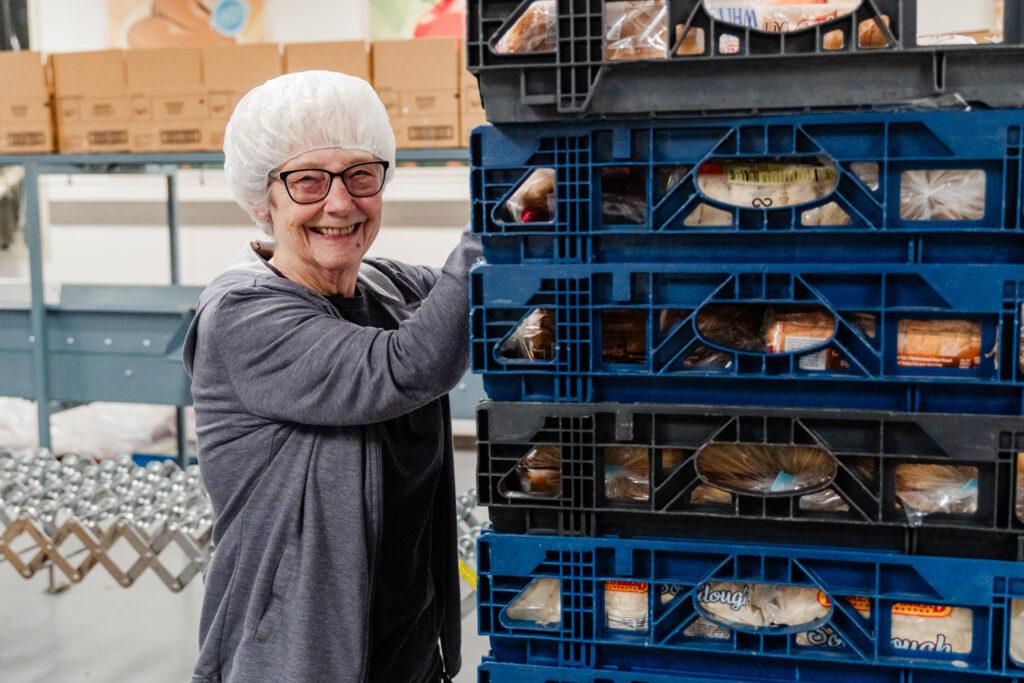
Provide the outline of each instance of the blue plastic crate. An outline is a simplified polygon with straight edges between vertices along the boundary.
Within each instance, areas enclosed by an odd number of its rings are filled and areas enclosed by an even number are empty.
[[[1024,379],[1020,361],[1021,306],[1024,302],[1024,266],[867,265],[827,264],[635,264],[596,265],[478,266],[471,274],[471,368],[483,375],[488,397],[499,401],[636,402],[835,408],[1022,415]],[[829,312],[837,323],[832,339],[796,352],[772,354],[724,348],[698,333],[698,313],[708,305],[814,306]],[[977,325],[982,338],[978,365],[970,368],[906,367],[897,360],[897,336],[901,320],[966,320]],[[550,360],[524,360],[502,350],[507,338],[533,310],[554,312],[555,343]],[[628,316],[636,325],[630,335],[642,352],[625,363],[604,348],[604,320]],[[719,369],[687,365],[693,354],[713,351],[728,357],[728,367]],[[825,351],[849,366],[845,369],[815,370],[808,360]],[[876,330],[873,337],[856,322],[864,312],[874,316]]]
[[[1011,657],[1011,643],[1020,643],[1022,625],[1010,615],[1020,610],[1024,592],[1024,563],[907,555],[862,550],[824,549],[776,545],[672,541],[659,539],[570,538],[484,533],[478,542],[478,631],[490,637],[493,658],[500,662],[589,669],[745,676],[784,681],[795,660],[817,677],[855,665],[895,668],[897,672],[906,667],[953,676],[958,672],[1012,678],[1024,675],[1024,665]],[[805,588],[825,609],[824,616],[785,626],[747,626],[728,621],[705,607],[717,598],[740,597],[734,604],[744,606],[755,586]],[[508,609],[536,579],[554,579],[561,610],[544,625],[510,615]],[[607,620],[606,590],[610,581],[643,586],[647,610],[643,615],[634,611],[630,630],[622,630]],[[910,612],[958,618],[971,635],[945,637],[944,628],[912,640],[891,615]],[[936,675],[929,680],[957,680]]]
[[[483,403],[477,408],[477,492],[495,530],[504,533],[633,537],[648,536],[827,546],[855,546],[924,555],[942,555],[1024,561],[1024,503],[1016,476],[1024,448],[1024,418],[864,411],[630,404]],[[709,478],[701,460],[705,450],[744,444],[750,447],[816,449],[832,470],[815,483],[782,491],[743,490]],[[910,512],[902,504],[898,482],[902,468],[922,466],[963,467],[955,473],[971,493],[952,490],[946,512],[935,509]],[[556,446],[561,456],[556,490],[533,495],[521,485],[517,466],[533,449]],[[646,456],[646,482],[635,471],[629,489],[623,492],[613,449],[627,447]],[[719,488],[719,498],[712,501],[700,496],[707,486]],[[822,496],[838,501],[823,508]]]
[[[605,53],[605,10],[612,0],[552,0],[555,15],[548,32],[551,48],[543,53],[498,54],[494,44],[529,6],[532,0],[468,0],[467,5],[467,66],[477,76],[488,120],[495,123],[612,116],[673,116],[738,111],[752,112],[874,106],[955,93],[990,108],[1018,106],[1024,89],[1019,65],[1024,54],[1024,22],[1019,1],[1006,1],[1003,40],[999,44],[918,46],[917,42],[918,0],[864,0],[855,13],[781,35],[749,27],[747,16],[736,26],[705,10],[700,0],[666,0],[660,26],[666,45],[660,59],[610,60]],[[884,47],[861,46],[858,36],[860,23],[871,21],[883,38]],[[691,30],[704,32],[700,47],[695,54],[678,54],[678,42]]]
[[[485,257],[492,263],[551,262],[605,263],[616,262],[705,262],[1024,263],[1022,180],[1023,110],[824,114],[734,119],[656,120],[483,127],[474,131],[471,144],[472,225],[483,236]],[[775,157],[822,160],[837,175],[835,189],[825,197],[794,206],[739,207],[704,197],[697,184],[699,170],[711,160],[757,161]],[[901,211],[901,186],[906,171],[953,170],[984,174],[984,208],[966,220],[909,220]],[[504,209],[509,199],[537,168],[554,170],[555,206],[549,221],[522,223]],[[602,174],[625,169],[632,174],[636,192],[642,184],[646,200],[632,217],[603,213]],[[850,219],[846,225],[805,225],[805,213],[833,203]],[[722,225],[690,224],[697,211],[721,211]],[[877,185],[869,171],[877,170]]]
[[[840,668],[830,663],[773,660],[761,666],[745,661],[727,660],[715,665],[713,671],[689,672],[682,668],[668,673],[650,670],[586,669],[573,669],[561,667],[502,663],[486,657],[478,670],[478,683],[766,683],[965,683],[1018,682],[1023,679],[990,675],[970,674],[903,668],[857,666],[844,663]]]

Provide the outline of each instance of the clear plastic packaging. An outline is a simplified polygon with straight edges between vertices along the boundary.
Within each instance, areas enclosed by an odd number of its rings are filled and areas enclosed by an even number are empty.
[[[710,199],[737,207],[766,209],[799,205],[821,199],[832,193],[838,184],[838,172],[835,166],[825,160],[810,158],[776,158],[772,159],[724,159],[712,160],[703,164],[698,171],[697,185],[702,194]]]
[[[527,178],[508,199],[505,204],[505,211],[508,221],[516,223],[525,223],[548,222],[554,218],[556,205],[555,186],[556,178],[554,169],[548,168],[539,168],[533,170]]]
[[[726,348],[764,353],[765,346],[761,331],[764,317],[764,307],[756,305],[711,304],[701,308],[697,315],[697,329],[702,337],[712,343]]]
[[[704,0],[705,6],[709,13],[718,20],[727,23],[774,33],[790,32],[807,28],[817,24],[850,14],[860,6],[862,0]]]
[[[891,644],[895,649],[950,653],[966,653],[971,651],[973,636],[973,612],[967,608],[938,605],[898,603],[891,607]],[[798,635],[796,644],[842,648],[846,645],[832,628],[827,625]],[[866,620],[871,617],[871,600],[863,597],[845,597],[846,601]],[[829,598],[819,592],[817,599],[819,603],[830,605]]]
[[[897,333],[897,361],[901,367],[933,367],[967,369],[977,368],[981,362],[981,326],[978,322],[958,320],[917,320],[905,319],[899,321]]]
[[[731,505],[733,498],[731,493],[707,484],[700,484],[691,491],[689,502],[696,505],[705,504]]]
[[[1024,664],[1024,599],[1012,599],[1011,603],[1010,626],[1010,645],[1009,652],[1011,659],[1020,664]]]
[[[808,510],[824,512],[849,512],[849,506],[838,494],[834,489],[830,488],[818,492],[801,496],[799,500],[799,508],[802,510]]]
[[[667,10],[665,0],[632,0],[609,2],[605,4],[605,55],[607,60],[650,59],[664,59],[667,55]]]
[[[556,50],[556,39],[555,22],[557,15],[555,0],[535,0],[507,31],[501,37],[494,46],[494,51],[499,54],[517,54],[550,52]]]
[[[605,609],[605,624],[607,628],[615,630],[634,631],[647,631],[649,622],[648,615],[648,603],[649,587],[647,583],[643,583],[620,581],[606,581],[604,587]]]
[[[963,221],[978,220],[984,217],[985,209],[986,174],[981,170],[916,170],[904,172],[901,177],[900,196],[901,206],[900,217],[905,220],[916,221]]]
[[[527,587],[506,609],[505,613],[507,618],[518,621],[532,622],[544,626],[561,623],[561,597],[559,580],[554,578],[534,579]]]
[[[605,496],[611,500],[626,500],[645,501],[649,499],[650,485],[650,450],[644,446],[608,446],[603,449],[605,480]],[[671,472],[682,462],[682,452],[678,449],[661,449],[662,472]]]
[[[502,343],[500,347],[500,355],[505,358],[533,360],[553,360],[555,355],[556,329],[556,320],[553,312],[546,309],[534,309],[528,314]]]
[[[521,492],[539,497],[558,497],[560,493],[561,455],[560,447],[553,445],[538,445],[531,449],[527,455],[522,458],[516,467],[516,471]]]
[[[895,493],[912,525],[920,524],[925,516],[932,513],[971,514],[977,512],[978,496],[977,473],[977,467],[922,464],[901,464],[896,467]]]
[[[756,627],[793,626],[812,623],[828,616],[830,609],[828,605],[824,605],[816,598],[819,592],[816,588],[779,585],[723,582],[707,582],[698,587],[697,597],[700,607],[713,619],[721,623]]]
[[[697,470],[702,479],[714,487],[743,494],[768,495],[794,495],[803,491],[812,492],[829,484],[836,476],[836,462],[829,453],[819,448],[806,446],[718,443],[713,443],[703,447],[697,456]]]

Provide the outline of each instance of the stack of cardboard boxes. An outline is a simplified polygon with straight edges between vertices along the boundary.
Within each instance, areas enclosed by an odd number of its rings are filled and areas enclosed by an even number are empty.
[[[237,102],[251,88],[282,73],[316,69],[342,71],[373,82],[387,108],[399,148],[447,148],[467,145],[471,127],[486,123],[475,79],[466,70],[457,38],[376,42],[370,52],[363,41],[289,44],[281,47],[275,44],[227,45],[51,54],[45,68],[38,52],[0,53],[0,154],[37,153],[181,152],[222,149],[225,126]]]

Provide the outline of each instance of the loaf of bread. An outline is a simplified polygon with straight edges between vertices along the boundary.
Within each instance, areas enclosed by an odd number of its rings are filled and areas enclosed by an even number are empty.
[[[738,443],[712,443],[703,447],[697,457],[697,471],[703,479],[712,485],[726,490],[749,494],[795,494],[803,490],[820,488],[832,481],[836,473],[836,462],[824,449],[808,446],[770,445]]]
[[[535,0],[495,44],[494,51],[499,54],[521,54],[553,51],[556,47],[555,22],[557,15],[555,0]]]
[[[901,206],[900,217],[905,220],[954,221],[981,220],[985,214],[986,174],[981,170],[916,170],[903,172],[901,176],[900,195]]]
[[[531,449],[519,462],[516,467],[516,471],[522,492],[544,497],[557,497],[560,493],[561,453],[560,448],[554,445],[538,445]]]
[[[823,198],[835,189],[838,179],[837,170],[833,166],[806,160],[747,160],[740,159],[709,162],[702,165],[698,171],[697,184],[702,194],[710,199],[734,206],[766,209],[799,205]]]
[[[643,501],[648,500],[650,489],[650,449],[645,446],[624,445],[620,446],[608,446],[603,449],[605,480],[605,496],[610,500],[630,500]],[[681,449],[663,448],[661,452],[661,461],[662,473],[668,474],[681,464],[683,458]]]
[[[981,323],[959,320],[919,320],[903,319],[898,324],[897,347],[898,365],[905,367],[934,367],[968,369],[979,367],[981,360]]]
[[[860,6],[860,0],[705,0],[705,4],[712,16],[722,22],[774,33],[790,32],[803,29],[850,14]]]
[[[539,168],[533,170],[527,178],[516,190],[505,203],[506,213],[512,222],[546,222],[553,219],[555,208],[555,170],[550,168]]]
[[[501,357],[512,359],[541,360],[552,360],[555,354],[556,332],[556,317],[553,311],[545,309],[533,309],[503,342],[500,348]]]
[[[605,4],[605,56],[607,60],[650,59],[664,59],[667,55],[667,13],[665,0],[633,0],[625,2],[610,2]]]
[[[895,495],[903,505],[920,514],[937,513],[950,513],[969,514],[977,511],[978,493],[977,481],[978,471],[976,467],[909,463],[896,466]]]
[[[560,581],[556,578],[540,578],[532,581],[526,588],[506,609],[506,616],[513,620],[531,622],[541,625],[555,624],[561,622],[561,604]]]

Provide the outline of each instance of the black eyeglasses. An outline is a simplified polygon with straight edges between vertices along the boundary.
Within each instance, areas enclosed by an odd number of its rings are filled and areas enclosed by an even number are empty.
[[[272,179],[280,179],[284,184],[287,192],[292,201],[299,204],[311,204],[323,200],[329,194],[334,178],[339,177],[349,194],[354,197],[368,197],[376,195],[382,190],[389,162],[385,161],[372,161],[353,165],[335,174],[322,169],[298,169],[281,172],[271,172],[268,176]]]

